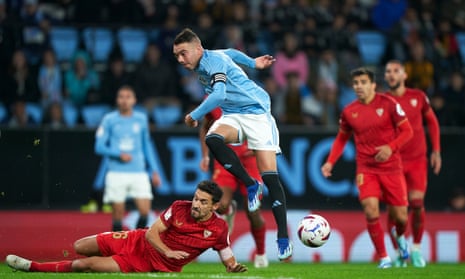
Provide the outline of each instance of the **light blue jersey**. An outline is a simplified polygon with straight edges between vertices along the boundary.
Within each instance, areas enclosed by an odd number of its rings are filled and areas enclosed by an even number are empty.
[[[150,173],[156,172],[156,166],[153,148],[150,141],[148,122],[147,116],[142,113],[134,111],[131,116],[123,116],[117,111],[113,111],[104,117],[96,133],[95,152],[100,155],[108,157],[108,170],[118,172],[147,172],[146,163],[147,161]],[[122,162],[119,157],[123,153],[131,154],[132,160],[128,162]]]
[[[197,68],[195,70],[199,77],[200,82],[204,87],[206,92],[209,96],[194,110],[190,114],[194,120],[200,120],[210,111],[219,106],[222,110],[224,114],[261,114],[270,112],[270,98],[267,92],[248,77],[246,73],[237,65],[240,64],[251,68],[255,68],[255,60],[251,58],[239,51],[232,49],[226,49],[224,50],[205,50]]]

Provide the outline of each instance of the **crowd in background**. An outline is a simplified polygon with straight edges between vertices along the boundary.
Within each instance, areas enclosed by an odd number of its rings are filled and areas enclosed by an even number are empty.
[[[268,53],[275,56],[277,61],[270,71],[248,71],[249,75],[269,92],[272,100],[272,112],[280,124],[328,127],[336,127],[340,110],[355,97],[350,84],[349,71],[360,66],[369,66],[377,70],[378,92],[386,89],[383,80],[384,63],[393,58],[404,62],[408,76],[407,85],[425,90],[442,126],[465,126],[465,58],[461,57],[456,34],[465,28],[465,0],[414,0],[260,0],[244,1],[222,0],[179,0],[175,1],[141,0],[0,0],[0,102],[6,111],[0,123],[14,127],[47,124],[57,128],[64,127],[63,110],[71,106],[78,109],[91,104],[114,105],[116,89],[123,84],[129,84],[135,88],[140,106],[147,111],[165,105],[177,106],[185,113],[203,99],[202,89],[194,75],[178,66],[172,55],[172,40],[183,27],[190,27],[198,34],[207,49],[220,48],[237,48],[252,57]],[[73,26],[80,30],[89,26],[105,26],[115,30],[129,25],[148,30],[157,30],[157,36],[151,37],[141,62],[133,64],[127,63],[116,43],[106,64],[97,66],[82,41],[70,61],[58,61],[49,39],[49,30],[55,26]],[[363,65],[355,35],[359,30],[377,30],[387,37],[386,51],[380,63],[373,65]],[[34,119],[28,114],[26,107],[31,103],[39,105],[44,113],[40,120]]]

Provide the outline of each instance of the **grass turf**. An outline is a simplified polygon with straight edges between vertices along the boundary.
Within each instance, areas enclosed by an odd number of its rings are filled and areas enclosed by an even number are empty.
[[[223,267],[220,263],[194,263],[187,265],[181,273],[137,273],[127,274],[119,273],[115,274],[105,273],[52,273],[30,273],[14,271],[4,264],[0,262],[0,278],[13,278],[17,279],[26,278],[31,278],[35,279],[44,278],[62,279],[83,278],[99,278],[97,279],[121,278],[202,278],[206,279],[211,278],[217,279],[228,278],[244,278],[257,279],[266,278],[287,279],[300,278],[304,279],[308,278],[337,279],[343,278],[360,279],[370,279],[374,278],[379,279],[404,279],[417,278],[440,279],[444,278],[451,279],[465,278],[465,263],[459,264],[430,264],[425,268],[415,268],[411,266],[405,268],[377,269],[375,263],[369,263],[319,264],[287,263],[270,263],[269,267],[265,269],[255,269],[252,264],[247,264],[249,267],[249,271],[245,273],[226,273]]]

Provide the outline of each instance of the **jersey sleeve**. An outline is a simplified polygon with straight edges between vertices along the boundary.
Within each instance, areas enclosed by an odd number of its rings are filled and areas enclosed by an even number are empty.
[[[217,241],[215,245],[212,248],[217,251],[221,251],[221,250],[226,248],[229,247],[230,243],[229,238],[227,226],[225,225],[226,226],[221,226],[221,231],[219,232],[219,236]]]
[[[248,67],[251,68],[255,68],[255,59],[252,58],[240,51],[235,49],[229,48],[230,49],[225,49],[223,52],[227,55],[237,64],[243,65]]]
[[[174,219],[173,216],[175,213],[177,209],[177,202],[174,202],[171,206],[163,211],[160,215],[160,219],[161,221],[167,228],[170,227],[173,222]]]
[[[107,114],[103,119],[98,128],[97,129],[95,136],[95,143],[94,147],[95,151],[98,155],[105,156],[114,157],[118,157],[120,156],[120,152],[121,151],[116,148],[112,148],[109,142],[111,131],[110,120],[108,116]]]

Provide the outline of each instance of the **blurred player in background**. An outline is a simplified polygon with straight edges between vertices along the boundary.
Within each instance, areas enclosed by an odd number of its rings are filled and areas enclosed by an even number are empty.
[[[320,169],[325,177],[331,176],[334,165],[342,153],[345,146],[351,135],[354,134],[356,153],[356,181],[359,192],[359,199],[366,218],[368,231],[380,261],[378,268],[388,268],[392,266],[392,261],[387,253],[384,238],[384,231],[379,220],[380,212],[379,201],[384,201],[389,207],[389,214],[395,221],[396,238],[403,259],[407,259],[409,255],[407,243],[404,234],[406,230],[408,216],[407,211],[408,202],[405,178],[402,173],[402,165],[399,150],[412,136],[412,129],[400,105],[394,101],[391,97],[375,92],[376,85],[373,71],[363,68],[359,68],[351,72],[353,87],[358,99],[345,107],[341,113],[339,130],[327,160]]]
[[[432,151],[430,157],[430,164],[435,174],[439,174],[441,167],[440,140],[440,131],[438,121],[436,116],[430,105],[428,98],[424,92],[418,89],[405,88],[405,82],[407,75],[401,62],[393,60],[388,62],[385,69],[385,80],[389,88],[388,92],[402,107],[408,118],[413,130],[413,138],[400,149],[403,166],[403,172],[406,179],[410,212],[411,210],[410,218],[413,240],[413,245],[411,255],[411,262],[416,267],[425,267],[426,263],[421,254],[421,242],[424,230],[425,216],[424,199],[427,186],[428,163],[427,154],[427,148],[424,125],[424,121],[427,124],[429,137],[432,147]],[[391,215],[388,219],[388,228],[393,233],[394,221]],[[406,266],[406,262],[399,257],[395,262],[395,266]],[[398,249],[395,239],[395,235],[391,234],[394,247]]]
[[[228,230],[226,222],[213,213],[219,206],[222,192],[216,183],[209,181],[203,181],[198,184],[192,201],[176,201],[162,213],[156,222],[148,229],[141,229],[129,231],[102,233],[77,240],[73,245],[77,253],[87,257],[74,260],[41,263],[25,259],[15,255],[7,255],[6,262],[9,266],[17,270],[33,272],[153,272],[180,272],[184,266],[194,260],[202,253],[210,248],[217,251],[228,272],[242,272],[247,271],[247,267],[237,262],[229,245]]]
[[[136,100],[135,92],[130,86],[123,86],[118,90],[116,103],[118,109],[105,115],[96,133],[95,152],[100,155],[108,157],[108,170],[105,177],[105,184],[103,202],[112,204],[112,231],[119,231],[123,230],[122,223],[125,212],[126,198],[133,198],[140,216],[136,228],[147,228],[148,215],[151,209],[151,202],[153,198],[151,183],[155,186],[160,185],[161,181],[157,172],[153,148],[151,143],[147,115],[133,110]],[[147,163],[151,174],[151,179],[146,170]]]
[[[244,205],[248,210],[247,203],[247,190],[245,186],[242,182],[229,172],[225,170],[223,166],[216,160],[214,162],[212,179],[219,185],[223,192],[223,195],[217,212],[223,215],[228,224],[229,230],[229,234],[231,234],[234,226],[234,219],[237,209],[237,205],[235,200],[233,200],[234,192],[239,188],[240,193],[244,198]],[[266,228],[264,219],[259,209],[253,212],[246,210],[247,217],[250,223],[250,229],[256,245],[256,253],[254,259],[254,266],[257,268],[263,268],[268,266],[268,260],[265,251],[265,240]],[[200,165],[201,170],[205,172],[209,171],[210,163],[209,151],[205,141],[205,137],[209,129],[215,120],[220,118],[222,113],[220,108],[216,108],[205,116],[200,127],[199,134],[203,156]],[[247,148],[247,144],[245,141],[243,144],[230,146],[232,150],[236,153],[244,167],[252,177],[258,181],[262,181],[260,175],[253,152]]]
[[[197,127],[200,120],[209,112],[219,106],[222,110],[223,114],[220,119],[216,120],[208,132],[205,141],[209,149],[222,166],[240,180],[247,186],[248,194],[248,208],[250,212],[256,211],[260,206],[260,200],[262,196],[263,185],[249,174],[242,165],[237,155],[227,144],[232,143],[238,143],[247,139],[249,149],[253,150],[256,157],[257,163],[263,182],[268,188],[271,200],[273,214],[278,228],[277,236],[278,254],[279,260],[288,260],[292,255],[293,247],[288,237],[286,199],[279,177],[277,166],[276,154],[281,152],[279,145],[279,133],[270,110],[270,95],[249,78],[239,65],[243,65],[250,68],[263,69],[270,67],[276,61],[271,55],[264,55],[254,59],[235,49],[215,50],[205,50],[198,36],[191,30],[186,28],[176,36],[173,46],[173,53],[177,60],[183,67],[196,73],[208,96],[198,107],[185,116],[185,124],[190,127]]]

